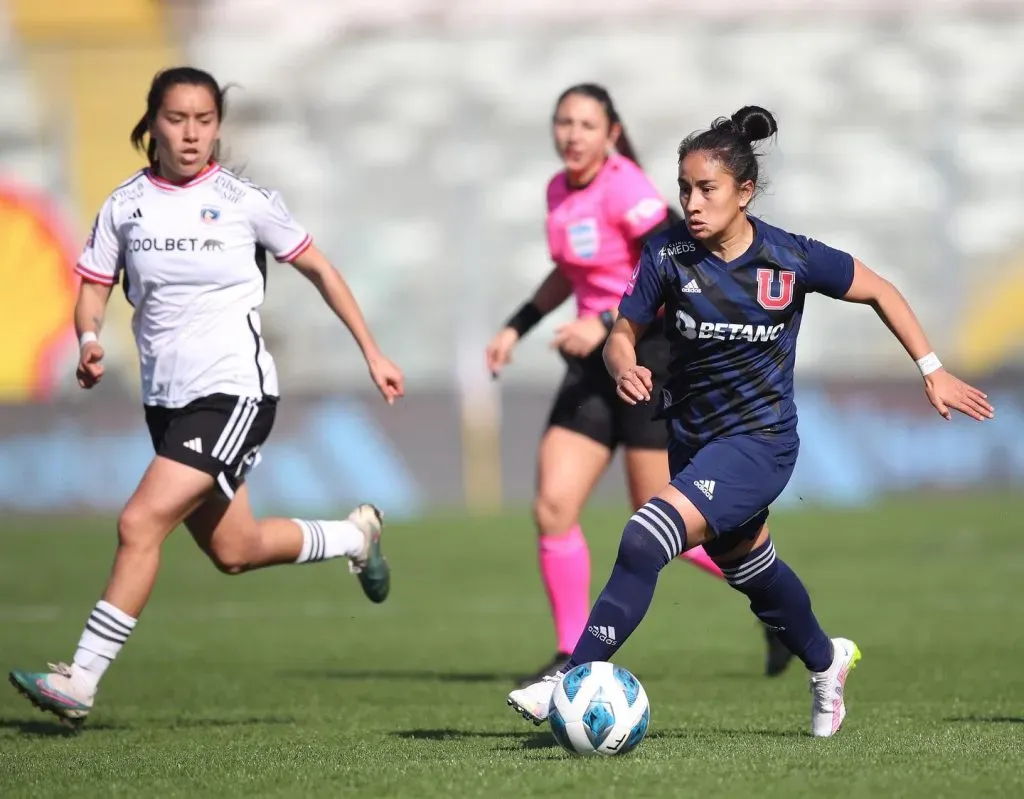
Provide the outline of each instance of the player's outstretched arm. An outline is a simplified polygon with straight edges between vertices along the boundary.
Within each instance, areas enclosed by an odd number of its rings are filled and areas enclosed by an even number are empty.
[[[960,380],[945,370],[932,350],[925,333],[910,305],[897,288],[858,260],[854,258],[854,275],[849,289],[843,297],[845,301],[871,305],[882,320],[917,364],[924,378],[926,394],[933,407],[947,420],[951,419],[951,410],[956,410],[979,421],[993,418],[994,412],[984,393]]]
[[[80,359],[75,373],[80,388],[90,389],[101,380],[104,369],[101,362],[105,352],[97,340],[105,318],[106,309],[112,290],[112,285],[82,279],[74,311],[74,322],[80,345]]]
[[[291,262],[299,272],[312,282],[330,308],[346,326],[360,348],[368,365],[371,377],[384,398],[390,405],[395,399],[404,396],[404,377],[400,369],[382,354],[369,329],[362,312],[346,281],[322,253],[315,246],[311,246]]]
[[[606,369],[616,382],[618,396],[626,402],[633,405],[640,401],[649,402],[653,388],[652,374],[648,368],[638,365],[636,357],[636,344],[646,330],[647,325],[635,322],[620,314],[616,320],[603,349],[603,356]]]
[[[511,354],[518,341],[547,315],[560,306],[572,293],[572,285],[557,267],[547,275],[530,300],[524,303],[506,322],[502,329],[494,336],[485,349],[486,364],[493,377],[497,378],[501,371],[511,360]]]

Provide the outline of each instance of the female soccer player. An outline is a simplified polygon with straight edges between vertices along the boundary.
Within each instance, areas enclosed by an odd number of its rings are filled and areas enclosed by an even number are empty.
[[[680,197],[687,223],[649,241],[619,306],[619,316],[602,354],[619,396],[631,408],[650,401],[656,388],[650,369],[638,363],[637,345],[663,304],[668,318],[674,367],[661,393],[661,415],[671,420],[670,482],[632,516],[625,527],[611,577],[591,611],[587,629],[560,673],[510,694],[507,702],[529,720],[543,721],[555,683],[574,665],[609,660],[643,619],[652,599],[660,569],[679,554],[701,544],[723,571],[729,584],[749,598],[751,609],[808,668],[812,694],[811,727],[813,736],[827,737],[839,730],[845,716],[844,683],[861,654],[852,640],[828,637],[818,625],[804,584],[777,555],[767,527],[768,508],[790,480],[799,448],[793,381],[796,341],[806,296],[812,292],[871,306],[919,366],[928,400],[948,420],[953,409],[980,421],[994,416],[986,395],[943,370],[910,306],[894,286],[848,254],[764,223],[746,212],[759,187],[758,160],[752,145],[776,133],[775,117],[760,107],[747,107],[683,141],[678,150]]]
[[[92,389],[103,377],[103,350],[98,339],[112,287],[119,279],[134,310],[133,327],[140,358],[144,411],[156,455],[119,517],[117,554],[106,589],[87,621],[71,665],[51,664],[49,673],[10,672],[11,683],[35,705],[78,727],[92,710],[100,679],[131,634],[155,584],[164,539],[181,522],[219,570],[231,575],[275,564],[307,563],[345,557],[371,601],[384,602],[390,587],[390,569],[381,552],[382,515],[372,504],[359,505],[345,520],[315,521],[253,518],[245,480],[273,426],[279,387],[274,364],[262,338],[258,308],[264,300],[267,253],[295,267],[311,281],[360,346],[375,384],[389,405],[404,393],[402,372],[381,354],[346,283],[291,215],[279,196],[229,172],[216,162],[224,105],[223,92],[211,74],[183,66],[156,74],[149,91],[146,113],[131,134],[132,143],[147,154],[150,165],[117,188],[101,208],[76,270],[82,278],[74,319],[81,346],[77,377],[81,388]]]
[[[615,320],[616,308],[647,238],[679,221],[642,170],[609,93],[601,86],[585,83],[567,88],[557,100],[553,118],[553,138],[564,167],[547,184],[547,237],[554,268],[529,300],[519,309],[486,347],[487,366],[496,377],[511,358],[512,350],[523,335],[570,296],[575,294],[578,319],[559,328],[552,343],[567,362],[567,373],[557,393],[539,449],[538,484],[533,513],[538,534],[539,565],[555,626],[557,650],[551,661],[523,680],[525,686],[563,667],[584,629],[590,603],[590,557],[579,523],[580,511],[620,444],[624,447],[627,485],[634,510],[652,497],[667,480],[668,429],[664,420],[655,420],[649,407],[625,405],[615,399],[615,384],[604,370],[600,350]],[[651,372],[655,386],[661,388],[669,362],[669,344],[660,327],[653,327],[637,341],[637,357]],[[769,675],[781,672],[789,661],[790,653],[766,630],[769,646],[765,669]],[[720,578],[723,574],[699,546],[686,552],[684,557]]]

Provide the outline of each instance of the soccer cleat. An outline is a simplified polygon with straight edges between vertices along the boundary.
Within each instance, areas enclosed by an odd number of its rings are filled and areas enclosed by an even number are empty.
[[[390,566],[381,551],[381,538],[383,527],[381,510],[369,503],[360,505],[349,514],[348,519],[363,533],[365,540],[365,547],[358,555],[349,559],[349,570],[357,576],[365,594],[372,602],[381,603],[387,598],[390,588]]]
[[[545,677],[554,676],[567,664],[571,656],[570,653],[557,652],[550,661],[535,672],[529,675],[519,678],[517,682],[520,688],[525,688],[532,684],[541,680]]]
[[[812,696],[811,721],[812,733],[813,737],[828,737],[834,735],[840,728],[846,716],[844,693],[845,684],[850,670],[854,668],[861,657],[861,653],[855,642],[842,638],[834,638],[832,642],[834,653],[832,664],[826,672],[812,673],[810,679],[810,688]]]
[[[38,673],[19,670],[12,670],[9,674],[10,683],[36,707],[41,710],[52,713],[77,732],[93,707],[93,696],[86,694],[73,680],[71,667],[63,663],[48,663],[50,673]]]
[[[791,662],[793,655],[786,647],[774,631],[768,627],[762,625],[766,641],[767,647],[765,662],[765,676],[772,677],[782,674]]]
[[[542,724],[547,718],[549,714],[549,708],[555,687],[559,684],[563,675],[559,673],[552,676],[545,676],[541,680],[521,689],[514,690],[508,694],[507,704],[528,720],[537,725]]]

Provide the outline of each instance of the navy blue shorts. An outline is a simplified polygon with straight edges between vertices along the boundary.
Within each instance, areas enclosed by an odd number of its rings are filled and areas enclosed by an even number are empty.
[[[669,461],[672,485],[691,501],[704,517],[715,539],[704,545],[709,555],[723,554],[736,546],[743,538],[754,538],[768,517],[768,507],[784,490],[793,473],[799,448],[799,439],[795,433],[782,434],[745,434],[716,439],[695,450],[673,439],[669,446]]]

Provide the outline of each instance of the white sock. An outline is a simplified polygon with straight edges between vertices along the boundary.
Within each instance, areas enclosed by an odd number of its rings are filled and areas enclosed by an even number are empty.
[[[114,660],[136,625],[137,620],[106,601],[100,600],[94,608],[89,617],[74,656],[73,679],[91,694],[95,694],[99,682],[110,663]]]
[[[315,521],[292,519],[302,529],[303,537],[302,549],[296,563],[311,563],[341,557],[355,557],[365,548],[365,538],[361,530],[349,520],[333,521]]]

